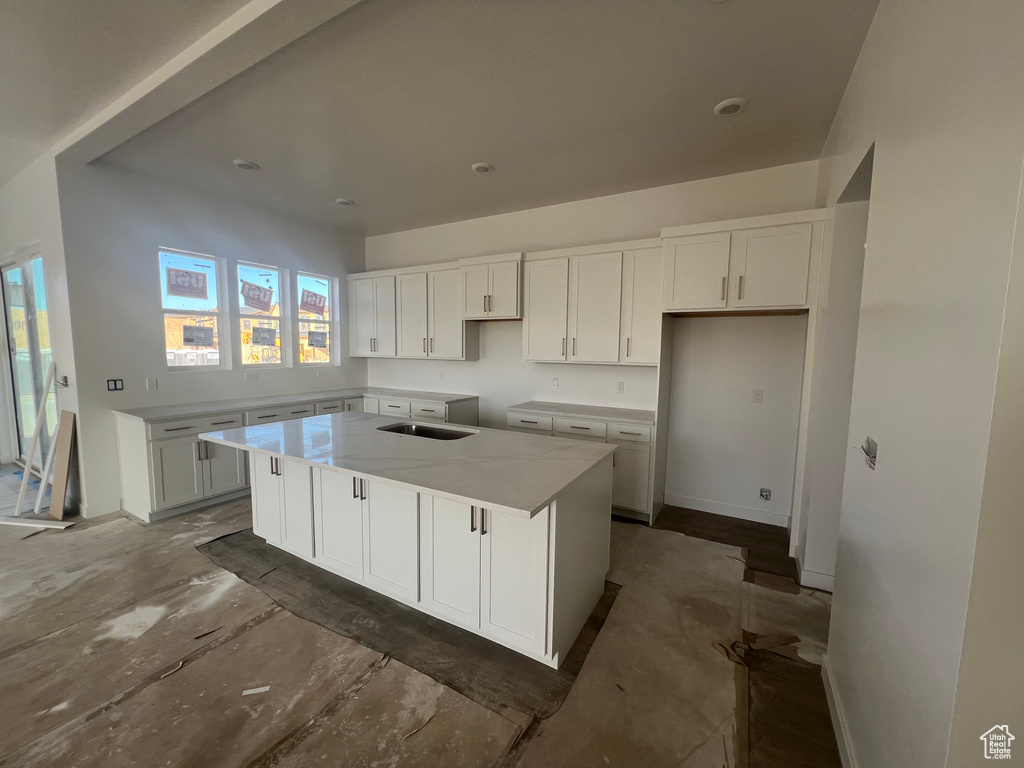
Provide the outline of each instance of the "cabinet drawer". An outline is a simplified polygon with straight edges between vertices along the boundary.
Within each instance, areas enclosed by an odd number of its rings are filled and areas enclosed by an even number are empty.
[[[593,437],[605,438],[607,433],[607,423],[605,422],[580,419],[564,418],[554,418],[554,432],[559,433]]]
[[[154,440],[177,437],[183,437],[206,432],[223,430],[243,426],[242,413],[230,413],[211,416],[206,416],[148,424],[149,439]]]
[[[511,412],[507,412],[507,426],[523,429],[543,431],[551,431],[552,427],[552,416],[526,414]]]
[[[246,425],[255,425],[272,422],[305,417],[314,415],[315,408],[313,403],[294,403],[275,407],[248,411],[244,414]]]
[[[411,403],[411,413],[414,418],[433,419],[445,420],[446,416],[446,405],[442,404],[426,403]]]
[[[406,416],[407,418],[411,413],[411,405],[410,401],[404,401],[379,398],[379,411],[380,415]]]
[[[549,430],[540,430],[533,428],[526,428],[514,426],[509,426],[508,431],[523,433],[527,433],[535,435],[552,436],[552,432]]]
[[[316,403],[316,414],[327,414],[344,411],[345,409],[345,399],[339,399],[337,400],[324,401]]]
[[[608,425],[608,439],[612,442],[622,441],[648,443],[651,441],[651,426],[616,424],[613,423]]]

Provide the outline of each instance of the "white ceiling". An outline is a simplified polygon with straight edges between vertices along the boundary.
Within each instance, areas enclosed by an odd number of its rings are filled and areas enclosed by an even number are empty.
[[[41,0],[0,0],[0,186],[77,126],[87,120],[211,28],[245,4],[245,0]]]
[[[370,235],[800,161],[818,157],[878,0],[565,0],[366,0],[108,154],[106,161],[247,200],[304,218],[342,226]],[[713,115],[713,105],[731,96],[748,98],[748,110],[728,119]],[[245,173],[230,165],[233,158],[254,159],[263,169]],[[485,176],[469,170],[475,161],[492,162],[497,170]],[[356,199],[355,208],[336,206],[337,196]]]

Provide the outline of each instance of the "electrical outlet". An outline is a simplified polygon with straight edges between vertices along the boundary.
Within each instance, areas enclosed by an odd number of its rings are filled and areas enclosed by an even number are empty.
[[[123,379],[106,379],[107,387],[107,391],[123,391],[124,388]]]
[[[244,381],[253,381],[257,380],[257,372],[253,371],[244,373]]]
[[[552,388],[557,390],[559,386],[559,382],[558,378],[552,378],[551,383]]]
[[[760,488],[760,496],[761,500],[767,502],[771,500],[771,489],[767,488]]]
[[[145,387],[147,391],[156,390],[158,389],[158,379],[155,377],[146,377],[145,383]]]
[[[624,393],[624,382],[620,381],[616,383],[616,391],[619,395]]]
[[[763,390],[753,390],[753,403],[758,404],[763,403]]]

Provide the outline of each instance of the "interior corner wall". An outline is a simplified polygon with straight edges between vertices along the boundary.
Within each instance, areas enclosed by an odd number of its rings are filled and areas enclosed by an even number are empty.
[[[57,409],[80,413],[72,333],[72,323],[68,307],[68,288],[65,266],[65,256],[60,216],[56,164],[52,154],[47,154],[37,160],[0,188],[0,264],[31,255],[37,251],[42,255],[47,301],[47,315],[52,360],[56,363],[58,376],[68,375],[69,387],[57,389]],[[14,420],[8,375],[3,400],[4,418]],[[69,504],[75,507],[80,490],[73,482],[69,489]],[[5,452],[14,453],[12,445],[5,448]]]
[[[365,360],[349,358],[346,329],[347,307],[346,275],[364,269],[363,239],[334,228],[303,222],[99,162],[88,166],[60,171],[60,207],[67,258],[68,299],[74,328],[80,404],[81,460],[85,515],[92,516],[120,509],[120,482],[113,409],[212,401],[238,397],[311,392],[366,384]],[[235,262],[242,260],[275,265],[291,270],[305,270],[339,278],[342,357],[338,367],[307,369],[287,366],[277,370],[258,369],[255,380],[245,380],[243,369],[167,371],[157,255],[160,246],[226,258],[231,286]],[[105,383],[108,378],[124,379],[124,391],[108,393]],[[158,378],[157,390],[145,389],[146,377]],[[235,331],[235,319],[224,331]]]
[[[371,237],[366,240],[367,269],[381,269],[449,262],[460,258],[513,251],[530,251],[658,237],[663,227],[815,208],[816,200],[817,160],[750,172],[666,186]],[[380,359],[367,361],[370,385],[421,388],[479,395],[482,426],[505,427],[505,408],[522,401],[541,400],[655,410],[657,398],[657,368],[651,367],[536,363],[522,361],[522,322],[489,321],[479,323],[480,353],[479,361],[445,361]],[[625,392],[617,394],[616,383],[622,381]],[[551,385],[558,378],[558,389]]]
[[[823,151],[818,199],[834,204],[871,144],[875,145],[868,230],[850,422],[852,443],[870,436],[878,442],[878,468],[872,472],[855,450],[847,454],[828,657],[829,676],[844,738],[860,767],[946,766],[981,507],[1024,138],[1024,61],[1019,52],[1024,33],[1024,4],[1014,0],[881,0]]]
[[[787,527],[792,509],[807,316],[789,316],[674,318],[665,500],[668,504]],[[760,488],[771,489],[770,502],[760,499]],[[762,403],[753,403],[753,390],[763,391]]]

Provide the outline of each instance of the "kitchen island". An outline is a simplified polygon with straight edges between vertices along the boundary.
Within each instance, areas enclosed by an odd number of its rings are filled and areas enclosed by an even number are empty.
[[[603,592],[609,557],[613,446],[482,428],[432,424],[363,413],[349,412],[205,433],[199,438],[248,451],[253,504],[253,531],[267,542],[337,574],[557,668],[564,658]]]

